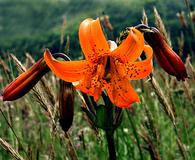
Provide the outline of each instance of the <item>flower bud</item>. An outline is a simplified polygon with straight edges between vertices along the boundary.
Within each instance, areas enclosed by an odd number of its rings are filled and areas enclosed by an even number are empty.
[[[181,80],[186,81],[184,80],[188,77],[185,66],[181,59],[168,45],[165,41],[160,33],[156,28],[152,27],[151,27],[149,32],[145,31],[144,34],[144,38],[153,49],[154,53],[158,63],[167,73],[176,77],[178,79],[176,80]]]
[[[65,132],[67,132],[71,126],[73,121],[74,111],[74,88],[72,84],[72,83],[67,82],[60,80],[60,85],[59,102],[59,111],[60,117],[59,121],[60,125]]]
[[[2,95],[3,99],[3,101],[12,101],[17,99],[23,96],[32,89],[35,85],[42,77],[44,75],[50,70],[46,64],[43,58],[42,58],[36,62],[32,67],[25,72],[20,75],[6,87]]]

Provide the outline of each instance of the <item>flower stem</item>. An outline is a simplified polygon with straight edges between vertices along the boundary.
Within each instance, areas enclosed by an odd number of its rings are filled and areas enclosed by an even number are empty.
[[[110,130],[107,130],[106,133],[106,137],[108,145],[109,157],[110,160],[116,160],[116,153],[114,139],[114,132],[110,132]]]

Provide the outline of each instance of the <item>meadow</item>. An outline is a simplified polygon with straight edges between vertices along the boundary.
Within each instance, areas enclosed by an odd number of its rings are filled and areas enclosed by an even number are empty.
[[[42,21],[38,18],[34,20],[38,22],[32,24],[32,20],[23,19],[26,23],[24,28],[18,27],[17,33],[17,23],[12,20],[6,29],[0,29],[1,42],[0,49],[0,83],[1,93],[3,93],[4,88],[23,72],[32,66],[39,59],[43,56],[43,48],[47,47],[54,52],[64,52],[73,59],[78,59],[82,57],[78,39],[78,28],[82,18],[95,17],[100,16],[104,31],[109,39],[119,41],[122,33],[126,27],[142,23],[157,27],[161,32],[166,40],[174,49],[182,59],[185,64],[189,78],[184,81],[179,81],[173,76],[168,75],[163,69],[158,66],[154,56],[154,72],[144,79],[136,81],[131,81],[131,83],[138,94],[142,102],[133,104],[130,108],[122,109],[120,115],[120,120],[116,123],[114,135],[114,144],[116,152],[116,158],[119,160],[181,160],[195,160],[195,119],[194,115],[195,111],[195,70],[194,66],[195,42],[195,12],[189,7],[193,2],[187,0],[177,3],[176,0],[171,4],[167,1],[160,1],[157,3],[152,0],[147,0],[143,2],[138,2],[122,0],[127,4],[139,4],[137,8],[133,5],[131,13],[126,12],[121,15],[125,5],[113,0],[113,7],[107,0],[105,3],[97,1],[91,1],[93,7],[98,6],[94,11],[85,0],[79,1],[58,1],[53,0],[40,2],[45,6],[36,10],[41,15],[44,8],[51,7],[51,13]],[[105,130],[110,127],[107,119],[101,118],[99,122],[94,123],[86,110],[90,109],[84,95],[80,91],[75,91],[70,94],[74,96],[74,102],[70,103],[74,106],[74,120],[69,130],[64,131],[62,126],[59,121],[60,117],[60,112],[62,88],[62,81],[51,72],[48,72],[33,88],[31,91],[21,98],[14,101],[0,101],[0,160],[14,159],[21,160],[27,159],[32,160],[59,160],[63,159],[68,160],[100,160],[109,159],[108,142],[107,136]],[[13,6],[13,14],[17,10],[20,5],[30,5],[35,8],[36,3],[32,1],[27,2],[14,0],[15,6],[0,0],[0,4],[9,5]],[[62,12],[64,3],[68,6],[65,18],[54,18],[59,7],[58,14]],[[186,10],[186,18],[181,20],[180,9]],[[107,17],[112,28],[105,24],[104,17]],[[133,17],[130,23],[124,18],[129,15]],[[99,116],[108,116],[103,110]],[[167,6],[169,6],[169,13],[164,12]],[[175,10],[170,10],[172,6],[177,6]],[[123,17],[123,24],[118,20]],[[194,19],[187,15],[192,15],[194,12]],[[4,17],[12,13],[4,13]],[[16,23],[16,28],[10,26]],[[39,24],[36,30],[32,30],[37,25]],[[48,17],[53,18],[50,22]],[[114,13],[115,9],[119,12]],[[29,30],[28,25],[32,27]],[[18,14],[22,13],[21,9]],[[28,15],[32,12],[29,10]],[[2,24],[3,27],[7,22]],[[104,9],[108,6],[108,10]],[[13,37],[9,36],[13,33]],[[157,9],[154,9],[154,4]],[[114,111],[117,110],[115,106]]]

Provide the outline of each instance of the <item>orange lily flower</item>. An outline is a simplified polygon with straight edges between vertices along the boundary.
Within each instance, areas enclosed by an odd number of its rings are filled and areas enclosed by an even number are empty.
[[[49,50],[45,50],[44,57],[45,61],[51,70],[60,78],[65,81],[70,82],[77,82],[76,88],[89,95],[94,97],[95,102],[96,100],[97,102],[103,90],[106,90],[108,95],[110,99],[113,104],[119,107],[128,107],[135,102],[139,102],[139,98],[137,94],[134,90],[129,81],[144,78],[149,75],[152,71],[153,67],[152,62],[152,49],[149,45],[145,45],[143,36],[141,32],[134,28],[130,29],[128,36],[122,43],[118,48],[114,42],[108,43],[103,33],[99,19],[94,20],[87,18],[80,24],[79,33],[80,45],[85,56],[85,60],[75,61],[59,61],[53,58]],[[143,50],[147,57],[144,61],[136,61],[142,53]]]

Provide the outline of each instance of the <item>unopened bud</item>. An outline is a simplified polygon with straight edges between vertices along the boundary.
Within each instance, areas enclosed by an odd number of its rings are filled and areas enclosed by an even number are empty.
[[[6,87],[2,95],[3,99],[3,101],[12,101],[17,99],[23,96],[32,89],[35,85],[41,78],[44,75],[50,70],[46,64],[43,58],[42,58],[37,62],[29,69],[25,72],[20,75]]]
[[[179,80],[183,80],[184,82],[187,77],[188,79],[188,77],[185,66],[181,59],[169,46],[165,41],[160,33],[156,28],[152,27],[149,29],[152,31],[148,32],[144,32],[144,38],[153,49],[155,56],[159,65],[169,74],[174,76]]]
[[[62,128],[65,132],[67,132],[71,126],[73,121],[74,111],[74,88],[72,84],[72,83],[67,82],[60,80],[60,85],[59,102],[59,109],[60,117],[59,121]]]

